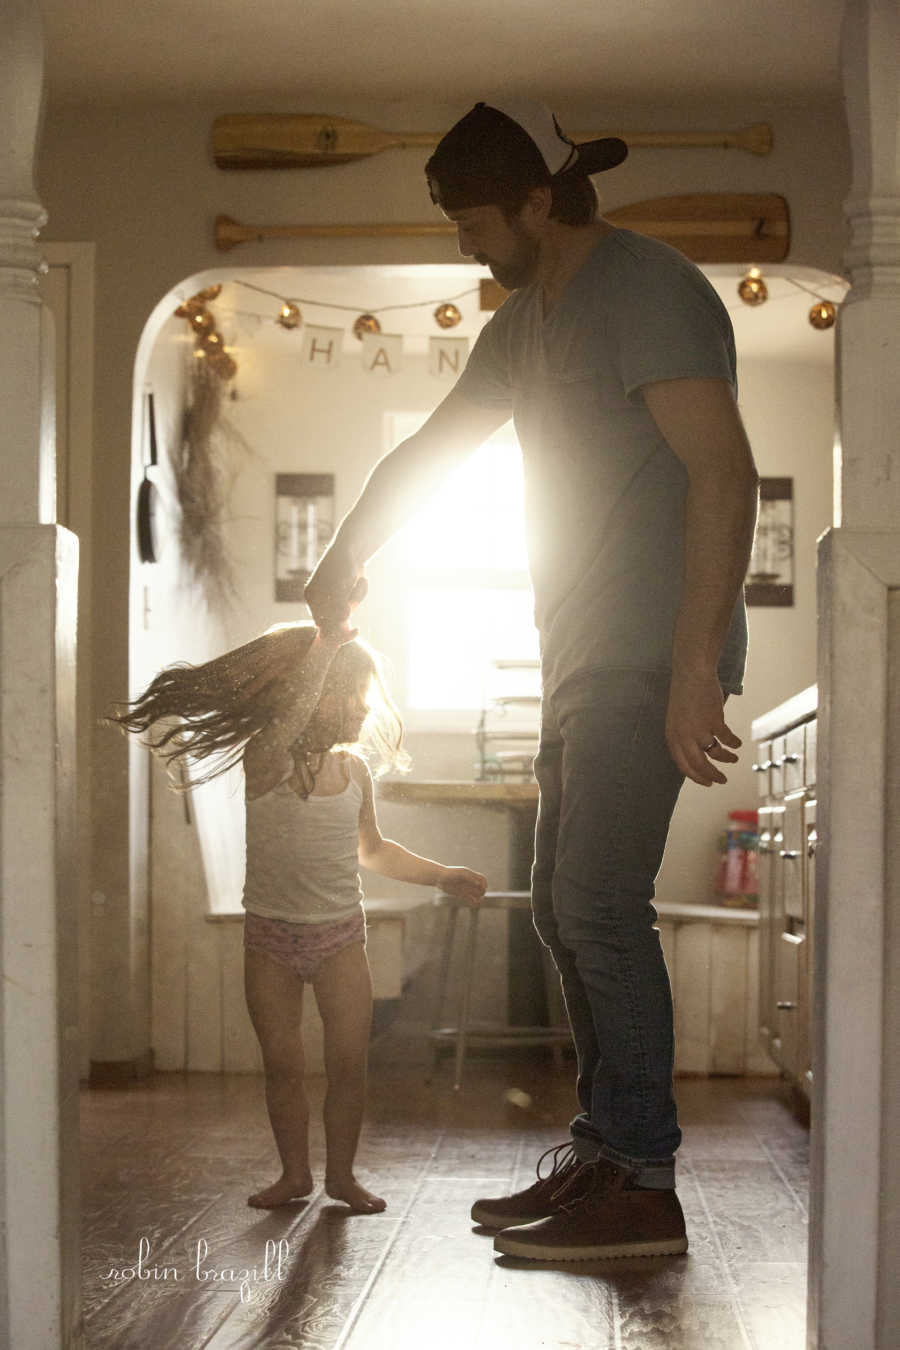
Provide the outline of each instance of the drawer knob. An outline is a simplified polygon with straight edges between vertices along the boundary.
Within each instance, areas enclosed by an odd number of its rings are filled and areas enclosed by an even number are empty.
[[[795,754],[786,754],[781,761],[782,764],[793,764],[799,762],[799,755]]]
[[[788,1011],[795,1010],[797,1006],[796,1002],[788,1001],[778,1001],[776,1004],[776,1008],[781,1011]]]
[[[779,850],[779,856],[790,861],[796,859],[801,855],[798,851],[790,850]]]

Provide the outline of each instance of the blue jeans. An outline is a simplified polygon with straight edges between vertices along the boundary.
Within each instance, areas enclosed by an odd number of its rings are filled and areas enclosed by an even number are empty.
[[[543,704],[540,749],[534,767],[540,790],[532,881],[533,923],[559,969],[577,1055],[579,1113],[571,1126],[577,1154],[585,1159],[602,1156],[638,1169],[640,1184],[664,1187],[674,1185],[674,1153],[680,1142],[672,1080],[674,1047],[671,991],[651,903],[672,814],[683,780],[667,748],[664,732],[669,686],[667,671],[603,670],[572,676]]]

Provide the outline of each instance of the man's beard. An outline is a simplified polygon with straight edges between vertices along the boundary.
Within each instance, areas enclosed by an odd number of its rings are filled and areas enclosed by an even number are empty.
[[[529,284],[535,279],[539,249],[538,243],[519,236],[519,244],[515,257],[505,262],[497,262],[484,255],[476,255],[476,262],[488,265],[494,279],[507,290],[515,290]]]

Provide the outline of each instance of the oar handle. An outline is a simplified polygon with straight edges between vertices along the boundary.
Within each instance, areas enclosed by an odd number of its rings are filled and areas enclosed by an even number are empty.
[[[631,148],[708,148],[741,149],[757,155],[764,155],[771,152],[773,144],[772,129],[767,123],[759,123],[731,132],[722,131],[704,132],[636,132],[608,133],[603,134],[618,134]],[[577,141],[595,138],[599,133],[575,133],[571,139]]]
[[[215,245],[221,251],[227,251],[244,242],[283,238],[330,238],[447,236],[455,234],[456,226],[447,222],[413,223],[310,224],[295,224],[250,226],[244,225],[225,215],[219,215],[215,222]]]

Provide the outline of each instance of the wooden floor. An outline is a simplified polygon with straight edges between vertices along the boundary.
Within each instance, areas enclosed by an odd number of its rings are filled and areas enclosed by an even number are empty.
[[[448,1062],[427,1085],[428,1057],[403,1028],[388,1032],[373,1050],[369,1115],[359,1157],[359,1177],[389,1200],[382,1216],[352,1216],[317,1190],[307,1203],[267,1214],[246,1207],[247,1193],[277,1175],[259,1077],[161,1074],[128,1089],[85,1089],[82,1100],[85,1317],[89,1350],[294,1350],[299,1347],[321,1350],[537,1350],[803,1350],[807,1200],[807,1133],[793,1116],[775,1079],[680,1080],[678,1090],[684,1134],[678,1177],[691,1246],[687,1257],[552,1267],[494,1256],[490,1238],[472,1226],[467,1214],[473,1198],[530,1183],[537,1154],[564,1139],[572,1106],[571,1065],[560,1075],[548,1059],[471,1059],[461,1094],[451,1092]],[[321,1126],[313,1128],[314,1169],[321,1178],[323,1155]],[[310,1088],[317,1116],[324,1084],[315,1079]]]

